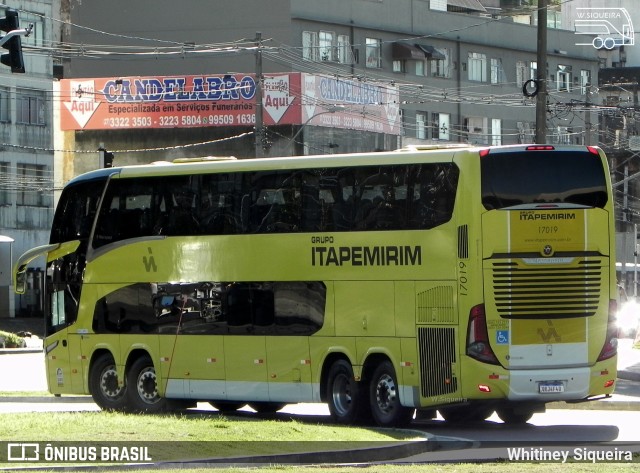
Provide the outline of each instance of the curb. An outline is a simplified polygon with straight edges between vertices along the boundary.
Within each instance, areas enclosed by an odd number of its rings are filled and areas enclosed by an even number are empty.
[[[617,374],[617,378],[631,381],[640,382],[640,373],[638,372],[626,370],[618,370]]]
[[[44,352],[43,348],[37,347],[39,348],[0,348],[0,355],[20,354],[37,353],[42,353]]]
[[[360,448],[345,450],[333,450],[317,452],[304,452],[284,454],[261,455],[246,457],[213,458],[194,460],[160,462],[155,465],[163,467],[173,466],[193,468],[199,465],[206,468],[212,464],[222,465],[227,464],[236,468],[245,465],[249,466],[283,464],[311,465],[316,464],[331,464],[335,465],[350,464],[370,464],[374,462],[387,462],[435,451],[467,449],[474,446],[476,442],[467,439],[450,437],[432,436],[421,440],[371,448]]]

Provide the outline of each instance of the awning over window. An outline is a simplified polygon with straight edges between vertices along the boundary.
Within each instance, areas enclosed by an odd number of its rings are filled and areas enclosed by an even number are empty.
[[[425,54],[423,50],[411,44],[406,43],[402,42],[393,42],[392,45],[392,54],[394,59],[425,60]]]
[[[479,0],[447,0],[448,5],[452,7],[457,7],[460,9],[465,10],[485,12],[487,11],[480,2]]]
[[[417,47],[422,50],[425,56],[430,59],[437,59],[442,60],[446,59],[446,57],[434,47],[429,45],[420,44],[416,44],[416,48]]]

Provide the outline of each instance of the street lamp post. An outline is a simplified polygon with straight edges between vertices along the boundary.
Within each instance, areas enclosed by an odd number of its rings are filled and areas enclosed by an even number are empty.
[[[345,111],[347,107],[340,105],[331,105],[327,107],[326,106],[326,110],[316,113],[309,117],[299,128],[296,132],[291,139],[291,147],[295,146],[297,136],[298,137],[309,122],[318,116],[325,114],[334,113],[341,111]]]

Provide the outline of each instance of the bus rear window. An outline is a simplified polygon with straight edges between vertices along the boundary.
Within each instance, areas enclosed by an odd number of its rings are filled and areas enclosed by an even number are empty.
[[[591,153],[572,150],[570,151],[527,151],[490,153],[481,158],[482,205],[488,210],[506,208],[520,205],[559,204],[603,208],[607,201],[605,170],[599,156]]]

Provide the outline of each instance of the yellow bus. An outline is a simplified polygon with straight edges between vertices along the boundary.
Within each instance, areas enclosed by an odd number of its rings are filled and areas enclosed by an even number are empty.
[[[40,254],[46,257],[47,295],[45,352],[49,390],[55,394],[90,394],[102,409],[154,412],[208,402],[222,410],[235,410],[247,404],[258,411],[277,411],[287,403],[324,402],[338,423],[373,422],[383,426],[406,424],[413,416],[440,413],[448,421],[476,421],[497,413],[504,422],[525,422],[552,401],[582,401],[609,396],[615,387],[617,346],[614,319],[616,304],[613,205],[607,159],[597,147],[520,145],[499,147],[409,148],[393,152],[259,159],[210,158],[97,170],[72,179],[63,190],[55,214],[49,244],[23,254],[14,270],[16,292],[23,291],[26,265]]]

